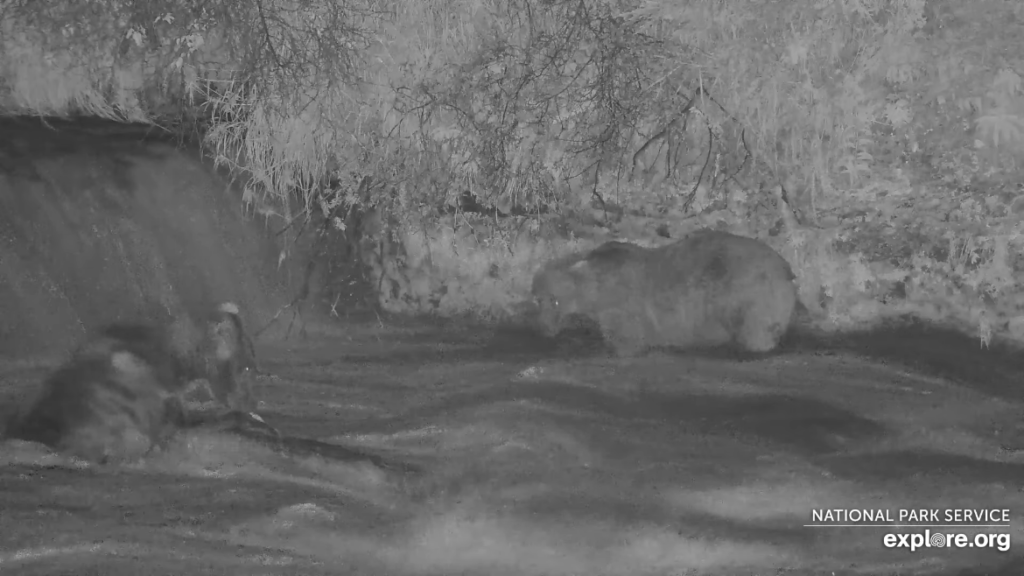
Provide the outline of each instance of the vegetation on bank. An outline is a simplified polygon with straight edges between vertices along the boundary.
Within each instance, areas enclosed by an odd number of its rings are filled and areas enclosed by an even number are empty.
[[[795,266],[805,302],[840,327],[900,312],[953,319],[987,339],[997,332],[1024,338],[1020,281],[1020,165],[1024,151],[1024,58],[1019,53],[1024,4],[1002,0],[822,0],[722,2],[712,0],[353,0],[309,3],[284,0],[69,0],[46,2],[7,0],[0,4],[0,104],[7,113],[76,114],[155,122],[181,135],[197,134],[220,162],[245,176],[245,206],[281,228],[311,217],[343,229],[373,219],[381,237],[361,253],[378,281],[381,303],[393,310],[506,314],[515,310],[535,266],[555,254],[620,236],[652,244],[699,226],[724,227],[769,241]]]

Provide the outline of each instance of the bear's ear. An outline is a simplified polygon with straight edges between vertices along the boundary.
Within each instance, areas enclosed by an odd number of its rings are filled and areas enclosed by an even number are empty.
[[[590,268],[588,260],[582,259],[570,266],[568,270],[571,272],[584,272],[589,271]]]
[[[593,281],[597,275],[593,266],[588,260],[580,260],[567,269],[567,274],[571,277],[575,278],[575,282],[586,282]]]

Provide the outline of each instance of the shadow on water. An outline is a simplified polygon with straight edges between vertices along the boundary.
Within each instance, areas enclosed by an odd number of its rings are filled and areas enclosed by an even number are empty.
[[[815,336],[795,330],[784,344],[779,353],[808,352],[821,354],[850,353],[886,364],[897,365],[933,376],[945,378],[966,385],[993,396],[1016,400],[1021,399],[1020,378],[1024,371],[1024,350],[1010,342],[993,340],[987,348],[982,348],[977,337],[969,336],[950,328],[933,325],[917,319],[906,318],[888,322],[879,328],[826,337]]]
[[[337,363],[373,365],[421,365],[427,363],[439,363],[454,364],[472,362],[533,362],[546,359],[579,359],[609,355],[609,350],[598,332],[588,329],[578,329],[565,332],[556,337],[547,337],[529,328],[518,326],[500,326],[496,327],[481,327],[455,335],[438,329],[409,336],[390,336],[386,347],[382,345],[379,352],[361,352],[333,355],[330,359],[303,361],[306,366],[329,366]]]
[[[949,379],[998,397],[1020,399],[1019,380],[1024,371],[1024,350],[1008,342],[993,340],[987,348],[981,348],[978,339],[949,328],[941,327],[914,319],[898,319],[874,329],[834,335],[826,335],[798,329],[791,331],[778,350],[767,354],[740,353],[728,347],[681,351],[663,350],[681,357],[693,356],[734,361],[753,361],[773,356],[807,353],[822,355],[851,354],[886,364],[897,365],[926,374]],[[520,324],[460,331],[457,336],[444,332],[427,332],[416,335],[415,343],[435,342],[435,347],[422,346],[409,350],[392,350],[379,354],[348,355],[342,360],[357,363],[416,364],[426,362],[454,363],[467,362],[530,362],[547,359],[580,359],[609,356],[610,351],[597,330],[587,325],[568,330],[555,337],[546,337],[529,325]],[[454,346],[447,349],[442,344]]]
[[[823,533],[809,530],[793,522],[791,518],[768,520],[741,520],[723,517],[713,514],[689,511],[680,513],[677,519],[680,535],[709,540],[721,538],[735,541],[760,542],[769,542],[780,544],[813,545]]]
[[[261,420],[256,422],[248,413],[230,412],[228,414],[212,416],[202,414],[191,419],[186,424],[186,429],[199,430],[214,430],[231,433],[275,451],[296,458],[316,457],[337,462],[354,464],[363,463],[372,465],[380,469],[405,474],[416,473],[422,471],[417,465],[360,449],[298,436],[282,435],[276,428]]]
[[[821,355],[851,354],[885,364],[901,366],[927,375],[945,378],[966,385],[993,396],[1016,400],[1021,399],[1020,380],[1024,372],[1024,349],[1014,343],[995,339],[983,349],[977,337],[967,335],[954,329],[935,325],[913,318],[903,318],[888,322],[877,328],[834,335],[815,334],[805,330],[792,330],[776,351],[766,354],[743,353],[727,347],[680,351],[664,350],[680,357],[694,356],[743,362],[796,353],[811,353]],[[534,354],[542,358],[591,357],[609,354],[598,332],[586,328],[564,333],[555,338],[546,338],[527,328],[498,329],[489,341],[475,351],[483,357],[499,357],[504,354],[523,356]]]
[[[393,413],[381,418],[368,418],[351,431],[407,426],[409,421],[433,421],[483,406],[514,404],[519,406],[542,405],[549,409],[558,408],[585,418],[606,423],[613,420],[644,422],[676,429],[681,434],[731,437],[746,442],[772,444],[799,454],[813,455],[833,453],[848,444],[882,437],[888,431],[882,424],[817,399],[781,394],[764,394],[748,396],[728,396],[686,392],[635,394],[625,398],[621,394],[554,381],[520,382],[515,387],[493,387],[448,395],[442,400],[398,414]]]
[[[961,455],[922,450],[901,450],[879,453],[845,455],[841,454],[824,455],[815,460],[816,464],[826,469],[834,476],[850,480],[871,482],[878,481],[929,479],[961,483],[995,483],[1018,484],[1024,481],[1024,463],[1001,462]]]

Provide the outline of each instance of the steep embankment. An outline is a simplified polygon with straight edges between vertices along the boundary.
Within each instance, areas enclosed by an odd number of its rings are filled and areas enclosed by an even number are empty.
[[[262,326],[272,315],[285,290],[275,269],[275,247],[261,225],[245,220],[238,193],[193,149],[178,147],[151,127],[95,121],[50,122],[22,119],[0,119],[0,356],[48,355],[63,352],[88,330],[115,319],[150,319],[159,321],[184,313],[196,315],[219,300],[234,300],[241,305],[251,326]]]

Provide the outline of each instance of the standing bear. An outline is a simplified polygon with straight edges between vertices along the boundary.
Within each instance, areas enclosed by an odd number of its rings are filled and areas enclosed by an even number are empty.
[[[552,337],[566,328],[574,317],[592,320],[619,356],[634,356],[653,346],[690,348],[731,345],[748,352],[761,353],[773,350],[790,327],[799,302],[795,277],[787,261],[770,247],[757,240],[720,231],[702,230],[659,248],[647,248],[624,242],[608,242],[591,251],[556,259],[543,266],[533,278],[532,292],[539,308],[539,325],[545,334]]]

